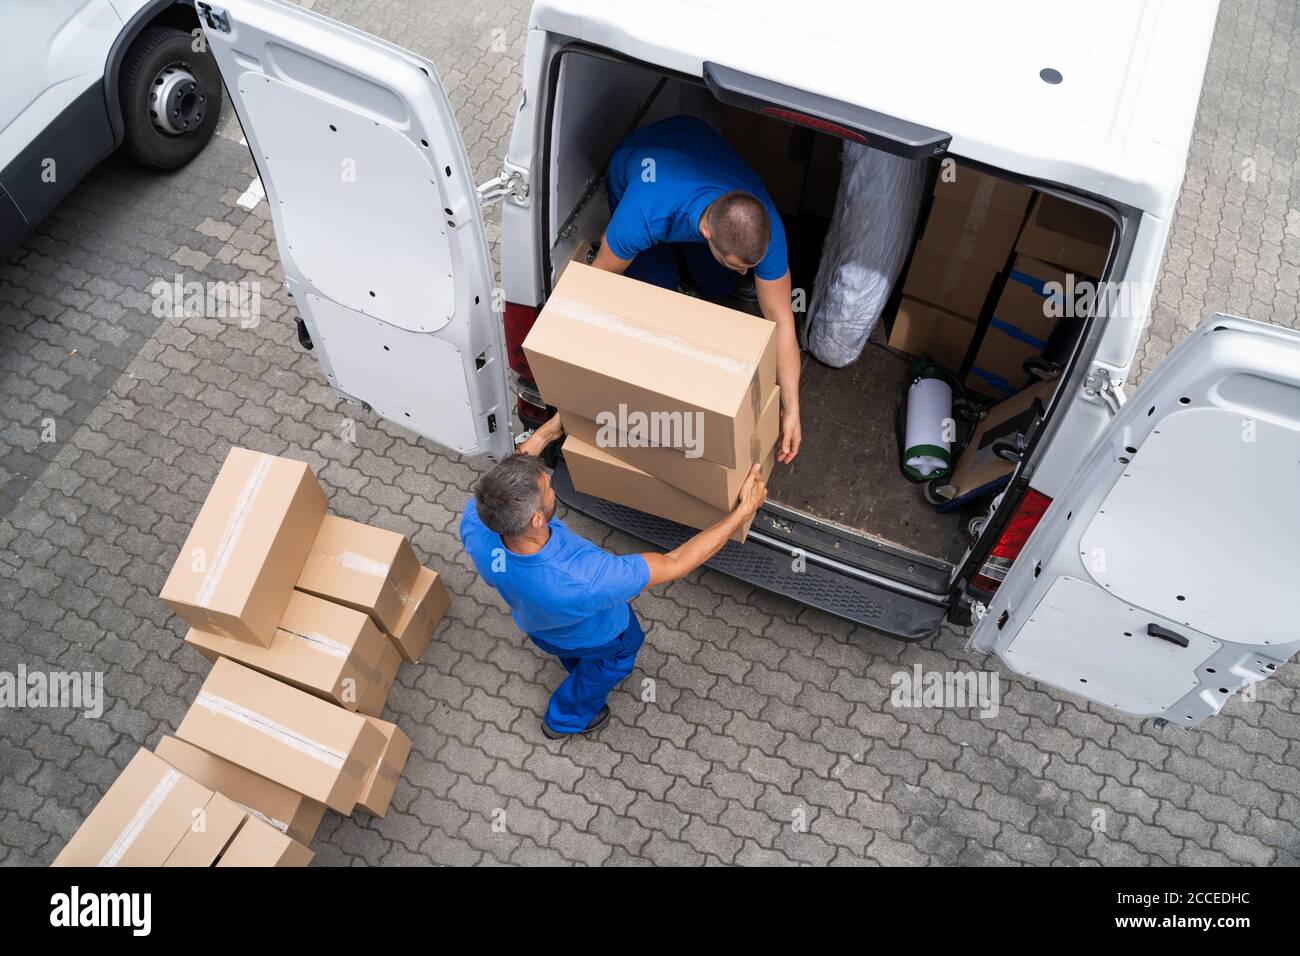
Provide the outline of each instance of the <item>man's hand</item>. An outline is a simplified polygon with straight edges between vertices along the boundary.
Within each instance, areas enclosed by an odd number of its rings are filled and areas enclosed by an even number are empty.
[[[564,436],[563,426],[558,412],[551,419],[541,426],[534,430],[533,434],[516,448],[516,453],[538,456],[554,441]]]
[[[741,524],[756,514],[766,499],[767,492],[765,480],[762,474],[760,465],[754,464],[741,489],[738,502],[733,514],[744,516]]]
[[[801,441],[801,425],[798,405],[788,406],[783,403],[781,427],[780,449],[777,456],[777,461],[783,464],[791,462],[799,452]]]
[[[741,489],[737,504],[727,516],[666,554],[652,552],[643,554],[649,571],[647,588],[681,579],[699,567],[724,547],[729,539],[753,517],[766,499],[766,486],[760,465],[755,464]]]

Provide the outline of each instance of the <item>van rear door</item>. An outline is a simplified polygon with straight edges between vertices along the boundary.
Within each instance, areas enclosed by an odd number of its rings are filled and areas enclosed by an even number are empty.
[[[1300,543],[1300,331],[1217,314],[1168,356],[1112,419],[1065,492],[1051,504],[970,637],[969,647],[997,655],[1011,671],[1127,713],[1191,726],[1218,712],[1233,693],[1270,675],[1300,649],[1293,603]]]
[[[500,457],[511,451],[511,421],[500,326],[485,235],[474,178],[452,107],[432,64],[389,43],[300,7],[275,0],[227,0],[198,4],[200,18],[265,188],[287,283],[313,342],[313,350],[328,381],[346,397],[367,403],[380,415],[461,454]]]

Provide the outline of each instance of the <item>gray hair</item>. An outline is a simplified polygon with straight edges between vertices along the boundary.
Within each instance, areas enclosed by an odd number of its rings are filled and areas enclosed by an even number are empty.
[[[533,517],[543,506],[540,480],[546,469],[539,458],[533,455],[517,454],[503,460],[479,480],[474,491],[478,514],[483,523],[491,530],[502,536],[517,536],[526,531]]]

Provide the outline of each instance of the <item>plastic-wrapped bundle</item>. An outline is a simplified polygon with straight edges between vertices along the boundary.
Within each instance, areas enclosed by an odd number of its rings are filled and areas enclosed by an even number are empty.
[[[844,143],[843,167],[833,218],[825,240],[809,312],[808,347],[819,360],[833,367],[844,367],[858,358],[879,318],[908,253],[923,196],[926,179],[926,161],[902,158],[858,144]]]

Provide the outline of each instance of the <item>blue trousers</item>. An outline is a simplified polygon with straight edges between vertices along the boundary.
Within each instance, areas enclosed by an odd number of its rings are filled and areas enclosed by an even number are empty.
[[[634,611],[629,608],[629,623],[624,632],[611,642],[591,648],[560,649],[530,635],[530,639],[542,650],[558,657],[568,674],[552,695],[543,720],[552,730],[562,733],[572,733],[584,731],[605,704],[608,695],[633,669],[636,656],[644,640],[644,633]]]
[[[714,258],[707,243],[701,242],[683,243],[659,243],[636,255],[624,274],[629,277],[675,291],[680,285],[679,260],[684,262],[691,278],[702,297],[706,299],[718,299],[732,292],[739,278],[739,274],[725,267]]]

